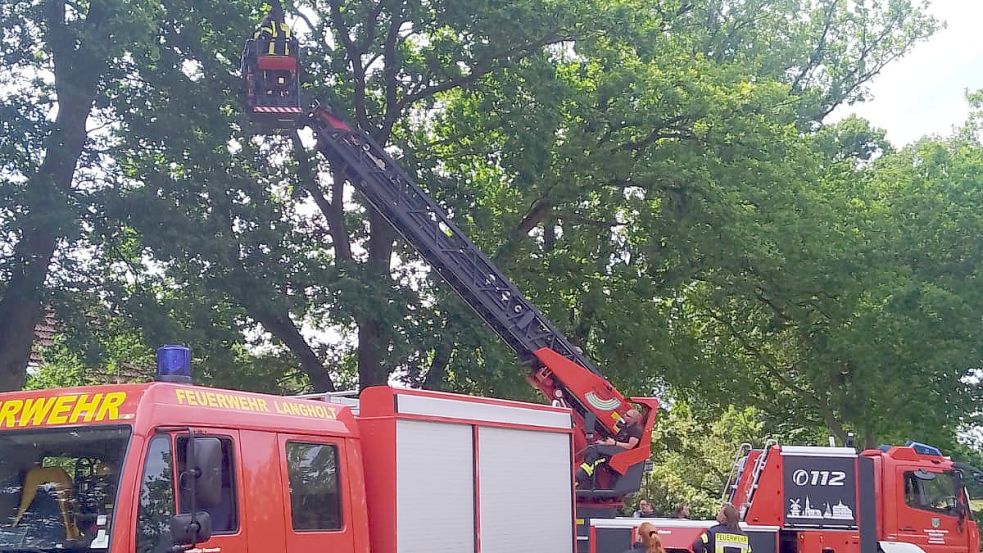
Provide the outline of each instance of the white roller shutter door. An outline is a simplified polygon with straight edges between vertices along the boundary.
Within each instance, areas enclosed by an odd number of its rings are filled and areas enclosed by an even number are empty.
[[[398,553],[474,553],[474,490],[473,431],[471,426],[465,425],[402,420],[397,422],[397,478],[397,505]]]
[[[489,427],[481,427],[478,432],[481,553],[510,553],[525,552],[548,553],[571,553],[573,536],[572,522],[573,512],[570,440],[569,434],[528,431]]]

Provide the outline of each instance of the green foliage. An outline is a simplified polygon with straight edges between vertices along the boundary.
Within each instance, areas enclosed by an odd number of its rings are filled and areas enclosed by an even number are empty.
[[[747,24],[726,33],[654,32],[685,28],[685,22],[713,20],[716,14],[688,5],[603,38],[575,41],[570,52],[532,57],[465,90],[446,94],[447,106],[419,136],[414,150],[439,153],[427,170],[425,181],[453,186],[440,198],[468,216],[465,221],[480,245],[492,251],[528,293],[588,351],[623,390],[669,387],[682,396],[710,404],[719,412],[735,404],[757,406],[775,428],[807,440],[823,435],[822,427],[842,438],[853,429],[870,441],[884,432],[861,427],[879,418],[901,420],[905,433],[935,428],[952,439],[952,428],[875,397],[860,383],[882,380],[885,374],[848,358],[860,348],[861,331],[848,347],[830,350],[832,337],[868,306],[862,301],[873,289],[863,279],[882,263],[868,233],[877,233],[864,209],[863,168],[886,149],[882,133],[853,118],[814,133],[815,117],[863,94],[857,72],[818,69],[867,63],[851,54],[862,36],[827,30],[854,25],[897,30],[899,35],[874,47],[885,62],[899,44],[917,40],[935,24],[898,3],[885,13],[840,11],[842,4],[805,5],[816,17],[804,28],[781,8],[763,19],[743,19],[749,6],[737,5],[732,18]],[[780,47],[748,47],[781,34],[791,28],[798,42]],[[748,44],[720,48],[734,33]],[[471,367],[453,361],[448,372],[471,372]],[[649,34],[646,41],[622,42],[634,32]],[[788,421],[788,412],[801,413],[801,420]],[[787,57],[802,65],[789,70]]]
[[[653,471],[647,476],[643,486],[632,505],[637,505],[638,499],[649,499],[660,516],[672,516],[677,505],[684,504],[689,505],[692,517],[713,519],[719,509],[723,491],[741,446],[747,443],[759,448],[764,446],[765,440],[772,437],[766,433],[762,416],[752,408],[745,409],[729,408],[720,416],[684,403],[677,403],[658,421],[656,430],[653,434]],[[630,512],[635,510],[633,506],[629,506]]]

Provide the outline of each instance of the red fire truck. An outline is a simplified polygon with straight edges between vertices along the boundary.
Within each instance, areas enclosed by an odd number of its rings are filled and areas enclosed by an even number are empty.
[[[162,347],[162,383],[1,394],[0,403],[0,553],[74,551],[158,553],[191,549],[196,552],[460,553],[571,552],[575,549],[574,498],[570,467],[574,455],[573,422],[570,409],[440,393],[382,387],[365,389],[356,405],[345,397],[293,398],[196,387],[188,383],[188,362],[166,364],[169,355],[189,359],[186,348]]]
[[[979,470],[956,464],[935,448],[914,442],[903,446],[889,446],[858,452],[852,447],[811,447],[770,445],[763,449],[742,448],[725,491],[727,501],[738,507],[754,553],[977,553],[980,549],[980,532],[969,508],[969,497],[962,478],[981,478]],[[633,542],[638,519],[597,519],[590,521],[590,553],[625,551]],[[652,519],[667,550],[687,550],[711,521]]]

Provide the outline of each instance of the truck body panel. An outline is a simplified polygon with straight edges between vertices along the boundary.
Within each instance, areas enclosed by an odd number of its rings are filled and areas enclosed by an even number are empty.
[[[573,454],[572,419],[567,409],[414,390],[375,388],[362,393],[358,418],[363,427],[362,442],[373,462],[373,470],[366,472],[372,550],[405,553],[473,552],[490,553],[517,551],[572,551],[574,509],[572,475],[569,468]],[[531,455],[538,460],[535,464],[520,463],[520,458]],[[440,506],[435,509],[421,509],[423,505]]]
[[[243,518],[245,525],[255,530],[249,532],[247,550],[252,551],[266,550],[273,551],[285,544],[287,539],[284,521],[285,506],[282,492],[281,469],[276,434],[262,431],[246,430],[240,432],[240,448],[252,454],[240,457],[243,476],[243,488],[249,490],[252,495],[265,498],[261,504],[246,507]]]

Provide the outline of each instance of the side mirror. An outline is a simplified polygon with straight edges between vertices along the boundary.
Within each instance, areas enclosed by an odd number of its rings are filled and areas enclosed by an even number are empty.
[[[195,495],[198,505],[207,508],[219,505],[222,497],[222,446],[220,440],[216,438],[202,438],[189,439],[189,450],[186,458],[195,460],[192,468],[197,473],[191,484],[195,487]]]
[[[170,523],[170,528],[172,539],[172,543],[176,546],[191,546],[208,541],[210,539],[212,531],[210,516],[207,512],[198,512],[194,514],[180,514],[171,518]]]

